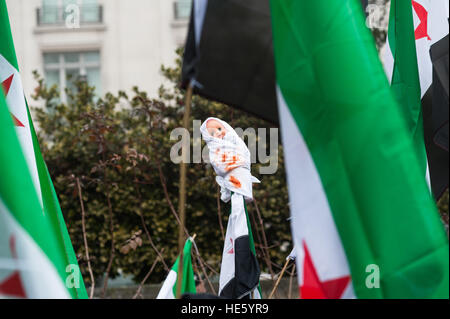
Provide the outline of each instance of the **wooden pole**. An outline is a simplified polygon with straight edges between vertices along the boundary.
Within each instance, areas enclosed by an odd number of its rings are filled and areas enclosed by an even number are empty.
[[[292,285],[293,277],[296,269],[296,265],[294,262],[290,276],[289,287],[288,299],[291,299],[292,291]]]
[[[183,254],[185,239],[184,231],[185,225],[185,216],[186,194],[186,166],[189,159],[187,155],[191,152],[186,151],[190,148],[190,135],[187,140],[185,136],[183,139],[182,160],[180,164],[180,172],[179,195],[179,213],[180,223],[179,227],[178,248],[180,255],[179,263],[178,268],[178,275],[176,291],[176,298],[179,299],[181,298],[181,293],[183,272],[182,274],[183,266]],[[185,100],[185,111],[183,119],[183,126],[187,131],[189,128],[189,123],[191,107],[193,88],[190,84],[187,89]]]
[[[290,258],[288,258],[285,263],[284,267],[282,269],[275,285],[270,295],[269,294],[269,299],[273,299],[272,298],[283,276],[286,269],[289,264],[290,260]]]

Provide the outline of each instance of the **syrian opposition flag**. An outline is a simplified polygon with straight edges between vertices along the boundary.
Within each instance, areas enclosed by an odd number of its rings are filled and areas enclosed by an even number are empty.
[[[223,252],[219,282],[219,296],[232,299],[262,299],[261,289],[259,282],[260,270],[256,255],[253,237],[245,201],[243,196],[239,194],[233,194],[231,197],[231,203],[232,209],[228,221]]]
[[[193,238],[188,238],[185,244],[183,252],[183,271],[181,289],[181,294],[189,293],[194,294],[196,293],[196,289],[194,275],[193,267],[192,266],[191,251],[193,243]],[[178,275],[179,263],[180,257],[178,257],[175,263],[171,269],[156,299],[175,299],[178,279]]]
[[[9,19],[5,0],[0,0],[0,82],[7,102],[3,106],[2,114],[8,114],[8,119],[2,118],[3,123],[8,120],[14,125],[14,136],[7,142],[5,136],[1,133],[2,145],[1,153],[5,156],[12,150],[4,144],[13,145],[17,139],[19,144],[14,148],[21,147],[8,161],[23,155],[25,161],[22,166],[16,166],[10,167],[7,175],[1,174],[1,182],[6,184],[4,190],[0,195],[27,204],[35,195],[38,205],[27,211],[16,211],[11,208],[21,204],[4,200],[3,204],[0,208],[2,218],[6,218],[9,222],[0,224],[0,248],[0,295],[8,296],[10,291],[19,289],[15,280],[12,284],[9,277],[16,273],[14,269],[20,273],[22,266],[25,272],[31,268],[43,270],[38,281],[31,281],[27,284],[21,297],[63,297],[86,298],[87,294],[81,276],[73,287],[52,288],[48,285],[56,281],[45,276],[56,270],[60,278],[66,273],[66,269],[74,269],[80,277],[78,264],[47,167],[42,157],[37,139],[24,94],[9,23]],[[30,234],[38,232],[47,233],[38,236],[43,236],[54,245],[56,250],[52,258],[57,258],[59,261],[50,260],[53,265],[53,270],[46,270],[41,262],[45,255],[50,259],[49,252],[40,245],[39,240]],[[42,219],[47,221],[48,228],[39,229],[40,224],[33,224],[33,219]],[[35,259],[27,254],[40,248],[41,255]],[[28,177],[32,183],[32,188],[24,192],[22,185],[26,185]],[[17,188],[7,186],[18,182]],[[3,170],[7,162],[1,161]],[[23,221],[19,218],[17,214],[23,214]],[[6,196],[4,192],[13,193]],[[3,132],[9,136],[11,132]],[[21,225],[20,221],[28,223]],[[17,261],[17,267],[12,265]]]
[[[32,178],[14,127],[14,123],[8,110],[2,92],[0,92],[0,135],[2,142],[2,148],[0,152],[0,281],[0,298],[71,298],[71,288],[81,284],[79,269],[67,268],[66,261],[56,238],[51,222],[43,212]]]
[[[448,14],[448,0],[415,0],[409,1],[391,0],[390,16],[385,61],[385,70],[394,92],[407,122],[409,131],[414,141],[423,171],[429,174],[427,170],[427,156],[424,137],[424,119],[428,120],[421,105],[425,105],[427,100],[432,99],[432,87],[440,84],[438,83],[433,84],[433,66],[430,51],[434,44],[442,40],[449,33]],[[436,198],[440,196],[448,184],[448,169],[446,177],[442,169],[435,169],[443,159],[434,152],[430,153],[430,148],[437,147],[428,142],[428,163],[431,173],[431,185]],[[429,134],[426,130],[425,135],[435,135],[440,128],[435,126]],[[435,108],[431,111],[440,112],[437,116],[443,118],[443,112]],[[447,155],[448,153],[448,133],[447,135]],[[448,122],[448,104],[447,106],[447,124]],[[443,182],[445,178],[447,182]]]
[[[294,243],[296,251],[300,297],[306,298],[449,298],[449,252],[448,241],[426,183],[404,116],[394,98],[379,60],[372,35],[365,25],[360,3],[355,0],[317,0],[313,1],[271,0],[271,5],[279,111],[287,171]]]

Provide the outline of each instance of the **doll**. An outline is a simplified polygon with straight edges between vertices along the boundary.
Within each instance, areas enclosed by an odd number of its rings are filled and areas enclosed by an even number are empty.
[[[222,120],[215,118],[208,118],[202,125],[200,129],[203,138],[208,145],[210,162],[214,169],[217,175],[216,180],[221,187],[221,198],[224,202],[228,202],[231,196],[231,192],[237,193],[243,195],[246,200],[250,200],[253,198],[252,191],[252,183],[259,183],[259,180],[252,176],[250,172],[250,167],[251,157],[248,149],[244,142],[237,134],[232,127]]]

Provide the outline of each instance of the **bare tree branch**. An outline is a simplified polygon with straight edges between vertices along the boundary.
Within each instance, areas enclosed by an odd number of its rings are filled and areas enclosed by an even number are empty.
[[[263,222],[261,215],[256,199],[254,197],[253,202],[254,206],[256,210],[258,218],[260,225],[262,235],[263,243],[265,247],[268,247],[268,245]],[[273,280],[274,279],[274,275],[273,270],[271,266],[271,262],[269,262],[268,263],[269,271]],[[267,248],[265,249],[267,258],[270,261],[270,255],[268,250]]]
[[[224,230],[222,222],[221,206],[220,201],[220,186],[218,186],[217,196],[217,200],[218,216],[219,224],[221,232],[222,238],[224,241],[225,239]]]
[[[137,297],[141,295],[141,292],[145,283],[153,271],[157,263],[160,259],[160,257],[158,256],[153,263],[149,271],[141,282],[135,294],[132,299],[137,299]],[[164,251],[164,247],[161,251],[162,254]]]
[[[109,277],[109,273],[110,273],[113,261],[115,254],[115,249],[114,244],[115,246],[114,237],[114,233],[113,214],[109,191],[107,194],[107,199],[109,215],[109,219],[110,223],[109,227],[111,238],[111,249],[110,256],[106,270],[105,275],[104,284],[101,295],[101,298],[104,298],[107,289]]]
[[[91,287],[90,294],[89,298],[92,299],[94,295],[95,282],[90,262],[89,251],[89,250],[86,233],[85,214],[84,203],[83,203],[81,187],[79,178],[77,177],[76,179],[78,191],[78,194],[80,202],[82,213],[82,230],[85,249],[86,258],[89,272],[91,280]]]

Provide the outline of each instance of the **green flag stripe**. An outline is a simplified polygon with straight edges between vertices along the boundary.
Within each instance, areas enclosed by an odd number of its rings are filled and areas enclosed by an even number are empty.
[[[388,33],[388,41],[391,52],[394,59],[394,67],[391,82],[391,86],[398,103],[403,113],[407,123],[409,131],[414,142],[415,148],[420,161],[421,168],[425,176],[427,161],[423,131],[423,123],[421,103],[421,93],[415,40],[412,4],[411,1],[396,0],[392,0],[391,3]]]
[[[181,290],[181,294],[188,293],[196,293],[196,288],[195,284],[194,273],[192,264],[191,249],[193,243],[191,239],[188,239],[185,244],[183,251],[183,272]],[[180,256],[179,256],[171,269],[177,273],[177,280],[173,288],[173,293],[176,297],[176,292],[178,280],[178,267]]]
[[[0,92],[0,135],[2,138],[2,151],[0,151],[0,177],[0,195],[5,205],[12,214],[12,215],[23,228],[33,239],[52,262],[59,274],[63,282],[67,274],[65,272],[65,262],[60,253],[53,235],[52,227],[46,218],[42,213],[42,209],[40,204],[24,157],[2,92]]]
[[[41,189],[44,208],[44,210],[51,223],[55,238],[62,239],[55,241],[58,246],[66,265],[73,265],[79,268],[78,263],[67,228],[62,213],[57,196],[46,165],[41,153],[39,144],[35,132],[33,123],[27,106],[28,119],[32,136],[34,151]],[[68,288],[73,298],[87,299],[88,297],[83,278],[80,278],[80,287]]]

